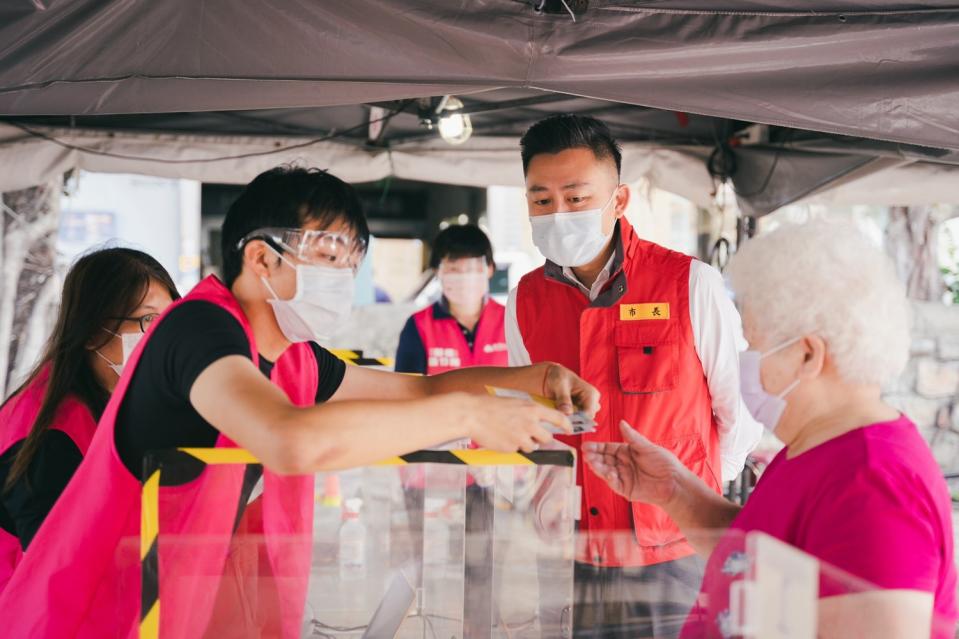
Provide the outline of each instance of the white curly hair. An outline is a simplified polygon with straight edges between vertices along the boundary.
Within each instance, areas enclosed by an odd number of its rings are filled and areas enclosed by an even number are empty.
[[[885,385],[897,378],[907,363],[910,341],[910,314],[904,286],[897,275],[892,261],[849,222],[818,219],[802,224],[790,224],[747,241],[731,261],[726,273],[737,302],[757,333],[773,344],[798,336],[814,334],[822,338],[841,378],[848,383]]]

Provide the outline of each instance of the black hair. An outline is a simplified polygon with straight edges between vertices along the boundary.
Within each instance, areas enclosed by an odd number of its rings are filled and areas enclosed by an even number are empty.
[[[559,114],[545,118],[529,128],[520,141],[524,175],[526,174],[532,158],[540,154],[555,154],[572,148],[589,148],[598,159],[612,158],[619,176],[621,168],[621,150],[606,124],[592,117],[572,114]]]
[[[127,248],[108,248],[85,254],[71,268],[65,278],[56,324],[41,358],[24,383],[5,401],[10,401],[49,368],[49,375],[39,410],[27,436],[13,461],[5,486],[6,491],[25,474],[36,454],[61,404],[68,395],[73,395],[87,407],[95,418],[99,419],[109,399],[110,392],[101,386],[90,363],[90,348],[100,348],[113,338],[104,328],[116,332],[124,317],[129,317],[142,303],[153,281],[163,285],[174,301],[180,297],[170,275],[158,261],[144,252]]]
[[[480,257],[485,258],[487,265],[493,265],[493,251],[489,238],[477,225],[454,225],[446,228],[437,235],[433,243],[430,260],[430,268],[437,269],[444,258],[453,259]]]
[[[325,226],[342,220],[356,236],[356,240],[365,246],[369,239],[369,229],[359,198],[351,185],[321,169],[280,166],[262,173],[249,183],[228,211],[222,227],[223,280],[230,287],[242,271],[243,251],[239,244],[248,234],[262,228],[300,228],[311,220]]]

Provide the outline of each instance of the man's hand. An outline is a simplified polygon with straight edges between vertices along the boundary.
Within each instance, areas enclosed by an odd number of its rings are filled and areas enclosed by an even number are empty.
[[[598,476],[604,479],[614,491],[631,501],[637,501],[665,507],[675,497],[679,484],[679,479],[685,468],[672,452],[654,444],[622,421],[620,425],[626,443],[612,443],[590,442],[583,444],[584,459]]]
[[[525,400],[456,393],[446,396],[452,408],[451,418],[460,420],[467,425],[469,437],[482,447],[503,452],[533,452],[553,440],[553,436],[541,423],[546,422],[568,433],[572,431],[568,419],[560,412],[531,401]]]
[[[544,378],[543,387],[543,394],[554,401],[558,410],[566,415],[573,414],[577,409],[583,411],[588,417],[593,418],[600,409],[600,394],[597,389],[567,368],[555,363],[548,363]]]

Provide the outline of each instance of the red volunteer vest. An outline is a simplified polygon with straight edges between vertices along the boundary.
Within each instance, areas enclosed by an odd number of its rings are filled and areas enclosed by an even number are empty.
[[[0,410],[0,455],[4,454],[12,447],[27,437],[39,413],[50,375],[50,368],[48,364],[17,396],[11,398]],[[96,428],[96,421],[85,404],[75,397],[67,396],[57,409],[50,429],[62,431],[67,434],[80,451],[85,456]],[[18,537],[0,528],[0,592],[1,594],[22,557],[22,549]]]
[[[455,318],[451,317],[435,317],[434,304],[416,313],[413,317],[426,352],[428,365],[427,374],[431,375],[469,366],[508,366],[508,355],[505,340],[505,307],[491,299],[485,305],[478,324],[473,349],[470,349]]]
[[[555,361],[569,368],[599,389],[602,397],[596,432],[578,437],[558,437],[579,452],[582,441],[622,441],[618,422],[625,420],[651,440],[673,451],[681,461],[719,493],[720,489],[718,433],[704,371],[695,348],[689,313],[689,279],[690,257],[639,239],[629,223],[620,219],[612,279],[594,303],[562,275],[562,269],[551,262],[521,278],[516,297],[518,326],[532,362]],[[632,503],[614,493],[602,479],[580,462],[576,478],[582,490],[580,531],[584,533],[577,549],[578,561],[607,566],[642,566],[673,560],[693,554],[693,550],[663,509],[647,504]],[[632,530],[628,537],[609,533]]]
[[[0,616],[4,621],[4,636],[14,638],[135,637],[140,619],[140,553],[141,483],[122,464],[113,441],[117,413],[151,332],[135,348],[107,407],[82,465],[46,520],[0,598]],[[189,484],[159,488],[159,598],[161,602],[160,635],[176,639],[198,637],[208,630],[224,572],[243,572],[242,567],[225,565],[231,551],[245,466],[208,466]],[[276,627],[260,628],[262,636],[299,637],[309,575],[313,495],[313,477],[282,477],[264,470],[264,491],[260,502],[262,541],[275,582],[273,603],[253,602],[224,623],[251,623],[239,615],[265,606],[277,612]],[[313,404],[318,383],[316,361],[308,344],[296,344],[283,353],[274,366],[272,380],[298,405]],[[213,276],[199,283],[189,295],[172,305],[155,325],[178,305],[192,300],[209,301],[225,309],[239,321],[247,336],[254,365],[259,358],[251,327],[231,292]],[[220,434],[215,446],[234,448],[235,444]]]

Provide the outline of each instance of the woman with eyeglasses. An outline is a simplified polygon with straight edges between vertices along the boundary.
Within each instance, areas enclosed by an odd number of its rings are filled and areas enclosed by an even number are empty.
[[[98,421],[134,347],[160,313],[179,295],[168,273],[154,258],[140,251],[124,248],[111,248],[90,253],[79,259],[66,276],[57,321],[42,358],[22,386],[0,406],[0,592],[45,518],[72,477],[87,451]]]

